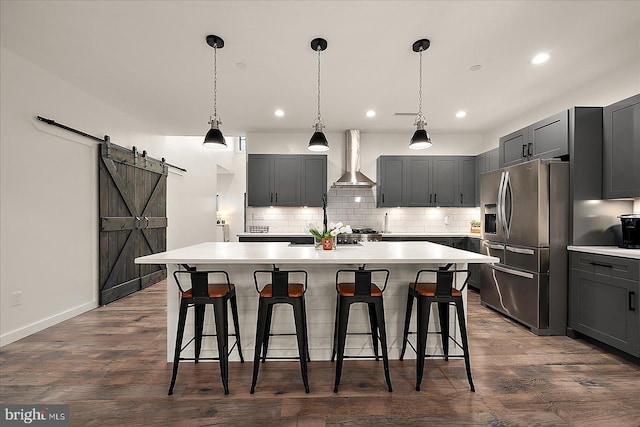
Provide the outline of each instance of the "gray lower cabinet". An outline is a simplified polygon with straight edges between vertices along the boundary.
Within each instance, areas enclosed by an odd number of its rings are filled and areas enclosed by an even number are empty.
[[[499,138],[499,145],[500,167],[505,167],[510,166],[534,159],[546,159],[562,157],[569,154],[569,113],[567,109],[561,112],[503,137]]]
[[[474,157],[466,156],[380,156],[377,161],[377,207],[452,207],[475,206],[475,166]]]
[[[640,287],[640,260],[575,252],[570,254],[570,285],[569,328],[637,357],[640,357],[640,309],[639,305]]]
[[[322,196],[326,193],[327,185],[327,155],[291,155],[249,154],[248,158],[247,173],[247,205],[252,206],[322,206]]]
[[[610,199],[621,198],[640,197],[640,94],[603,108],[603,132],[604,154],[603,158],[604,186],[604,197]]]
[[[255,233],[254,235],[242,235],[238,236],[239,242],[289,242],[293,244],[306,245],[314,245],[314,239],[312,235],[306,236],[286,236],[284,235],[272,236],[268,234]]]

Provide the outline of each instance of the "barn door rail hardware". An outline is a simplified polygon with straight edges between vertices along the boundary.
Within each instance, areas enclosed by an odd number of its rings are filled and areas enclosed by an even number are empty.
[[[106,144],[108,156],[110,153],[110,146],[115,145],[120,148],[127,149],[117,145],[110,142],[110,137],[106,134],[103,139],[102,139],[84,132],[65,125],[57,122],[51,119],[48,119],[40,116],[36,116],[37,120],[41,121],[50,125],[58,127],[96,141],[102,143]],[[188,170],[166,162],[162,157],[161,163],[165,164],[169,167],[185,172]],[[146,151],[143,151],[142,156],[146,165],[147,159],[147,155]],[[137,152],[136,147],[133,147],[132,150],[137,159]],[[156,160],[154,159],[149,157],[150,160]]]

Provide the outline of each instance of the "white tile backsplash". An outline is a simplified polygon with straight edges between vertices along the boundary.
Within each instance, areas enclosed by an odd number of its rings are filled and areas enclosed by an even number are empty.
[[[369,227],[379,231],[383,229],[385,212],[388,216],[389,231],[393,233],[408,232],[423,233],[430,232],[469,232],[471,220],[480,220],[480,208],[376,208],[374,188],[351,189],[331,188],[327,194],[327,218],[330,223],[341,221],[355,228]],[[304,233],[309,223],[321,226],[323,217],[322,208],[280,207],[247,207],[247,225],[269,225],[269,232],[286,233]],[[445,224],[445,217],[448,217],[448,225]]]

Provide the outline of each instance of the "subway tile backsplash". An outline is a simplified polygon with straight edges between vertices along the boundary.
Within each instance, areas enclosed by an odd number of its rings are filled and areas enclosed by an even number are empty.
[[[480,208],[376,208],[375,195],[375,188],[348,189],[340,188],[330,188],[327,194],[327,213],[328,223],[340,221],[355,228],[369,227],[379,231],[383,231],[385,214],[388,214],[388,229],[391,233],[410,232],[420,233],[431,232],[469,232],[471,220],[480,220]],[[247,225],[269,226],[269,231],[276,233],[298,233],[305,232],[309,223],[321,226],[323,217],[322,208],[278,207],[247,207]]]

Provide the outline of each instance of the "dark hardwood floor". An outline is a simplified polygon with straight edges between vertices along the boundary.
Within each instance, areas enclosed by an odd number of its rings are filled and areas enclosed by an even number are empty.
[[[414,360],[392,361],[390,366],[394,392],[387,392],[380,361],[346,360],[339,394],[333,394],[334,363],[314,361],[310,365],[310,395],[303,392],[298,362],[269,361],[261,367],[259,382],[254,395],[249,394],[252,366],[250,354],[245,364],[230,363],[230,396],[223,395],[217,363],[185,364],[180,369],[174,396],[166,396],[172,368],[165,360],[166,347],[165,286],[162,282],[111,304],[81,315],[0,349],[0,399],[2,403],[31,404],[62,403],[70,405],[71,426],[157,426],[164,425],[187,426],[227,425],[320,426],[477,425],[508,426],[513,425],[640,426],[640,367],[584,341],[561,337],[537,337],[524,328],[481,306],[478,293],[470,292],[468,324],[471,352],[471,361],[476,393],[469,392],[463,361],[455,358],[449,361],[427,359],[421,392],[414,391]]]

